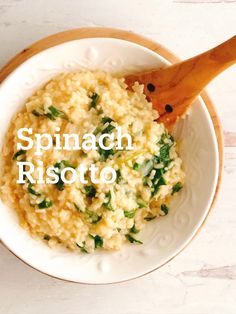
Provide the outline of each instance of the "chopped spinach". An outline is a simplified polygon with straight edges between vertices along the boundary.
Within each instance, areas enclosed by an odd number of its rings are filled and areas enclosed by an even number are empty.
[[[130,232],[134,234],[136,234],[140,232],[140,230],[136,228],[135,223],[132,227],[131,229],[130,227]]]
[[[113,125],[109,124],[102,132],[102,134],[106,134],[105,133],[107,134],[112,132],[111,131],[115,128]]]
[[[44,240],[48,241],[52,238],[47,234],[45,234],[43,238]]]
[[[41,196],[41,193],[35,191],[33,187],[33,184],[31,183],[29,183],[27,190],[30,194],[37,196]]]
[[[139,240],[135,239],[132,235],[128,234],[125,235],[125,236],[130,243],[138,244],[142,244],[144,243]]]
[[[98,213],[96,213],[92,211],[87,210],[85,213],[85,216],[87,216],[89,220],[90,220],[92,224],[95,224],[99,222],[102,218],[102,216],[97,214]]]
[[[39,117],[41,115],[37,110],[33,110],[32,113],[34,115],[37,117]]]
[[[68,120],[68,116],[62,111],[61,111],[56,108],[57,107],[51,106],[47,109],[49,109],[49,112],[44,115],[47,116],[49,119],[54,121],[54,119],[55,121],[57,117],[61,117],[60,118]]]
[[[103,117],[101,120],[103,124],[107,123],[108,122],[109,123],[113,121],[115,121],[109,117]]]
[[[103,247],[103,241],[102,237],[101,237],[98,235],[94,236],[91,237],[94,239],[95,249],[99,247]]]
[[[165,179],[162,177],[160,177],[160,178],[157,182],[156,184],[153,184],[152,197],[154,197],[157,193],[159,190],[161,185],[166,185]]]
[[[143,185],[146,186],[149,184],[147,183],[149,178],[147,177],[143,177]]]
[[[183,187],[182,183],[181,182],[178,182],[173,186],[172,191],[171,195],[172,193],[172,195],[177,192],[181,190]]]
[[[96,127],[94,131],[93,132],[93,133],[95,136],[101,132],[101,127],[97,126],[99,127]]]
[[[64,181],[62,179],[60,175],[59,174],[59,179],[57,183],[55,183],[56,188],[60,191],[63,191],[65,187]]]
[[[168,214],[169,210],[169,208],[164,204],[162,204],[161,207],[162,212],[166,215]]]
[[[26,154],[26,151],[22,149],[18,151],[14,154],[12,159],[15,160],[17,160],[18,157],[22,155]]]
[[[155,173],[153,178],[152,181],[154,185],[157,184],[157,183],[164,173],[163,167],[162,169],[155,169]]]
[[[161,158],[158,156],[152,156],[154,157],[148,160],[145,160],[143,164],[141,165],[140,170],[142,174],[143,178],[143,184],[146,185],[147,185],[150,178],[151,182],[152,194],[152,197],[154,197],[158,191],[161,185],[166,185],[163,175],[165,172],[165,170],[163,168],[159,169],[155,169],[155,164],[156,162],[159,163]],[[150,177],[149,176],[154,169],[155,172],[153,177],[151,180]],[[165,150],[165,154],[163,150],[162,154],[162,158],[164,158],[164,154],[166,157],[166,152]]]
[[[54,203],[50,200],[44,199],[46,200],[44,200],[40,203],[38,204],[38,208],[41,209],[50,208],[53,204]]]
[[[150,221],[156,218],[156,216],[151,216],[149,215],[145,217],[144,220],[149,221]]]
[[[75,203],[74,204],[75,209],[79,212],[82,212],[79,206]]]
[[[99,95],[98,94],[94,92],[90,98],[91,98],[90,110],[92,108],[96,108],[98,100],[99,100]]]
[[[85,247],[85,240],[83,243],[83,246],[81,246],[77,243],[75,243],[77,247],[79,247],[81,251],[81,252],[85,253],[89,253],[88,252]]]
[[[54,164],[54,168],[57,168],[57,170],[55,170],[55,173],[58,175],[59,179],[57,183],[55,183],[56,188],[60,191],[64,190],[65,186],[64,187],[64,182],[61,177],[61,171],[65,168],[67,167],[76,168],[75,166],[70,163],[70,162],[66,160],[61,160],[63,161]]]
[[[91,185],[92,186],[85,186],[84,190],[85,188],[85,193],[87,197],[91,197],[89,198],[95,197],[96,193],[96,189],[95,187]]]
[[[105,125],[107,123],[109,123],[107,127],[100,133],[104,134],[111,133],[111,132],[115,127],[110,123],[114,121],[114,120],[109,117],[103,117],[101,120],[101,122]]]
[[[144,208],[148,205],[141,199],[137,199],[137,203],[139,208]]]
[[[110,133],[115,127],[113,125],[109,124],[115,120],[110,119],[112,118],[107,117],[103,117],[101,120],[101,124],[97,126],[95,130],[94,129],[93,133],[95,136],[99,133],[101,132],[101,134]],[[105,123],[109,123],[107,127],[103,130],[102,129],[103,126],[101,126],[107,124]]]
[[[66,160],[62,160],[61,163],[64,167],[65,168],[66,167],[70,167],[75,169],[77,167],[69,162],[71,161]]]
[[[60,118],[68,120],[68,116],[62,111],[58,110],[55,106],[50,106],[48,109],[49,112],[45,113],[41,113],[35,109],[31,113],[37,117],[41,116],[45,116],[50,119],[50,120],[55,121],[57,117],[61,117]]]
[[[164,144],[160,149],[160,157],[161,161],[163,161],[169,158],[169,152],[170,148],[169,144]]]
[[[106,161],[110,155],[114,155],[115,153],[116,152],[112,149],[106,150],[102,149],[99,145],[98,152],[99,153],[101,157],[101,161]]]
[[[120,169],[119,168],[116,172],[116,182],[119,183],[122,179],[122,177]]]
[[[94,135],[96,135],[101,132],[101,134],[104,134],[111,133],[111,132],[115,127],[111,124],[109,124],[113,121],[111,118],[107,117],[103,117],[101,120],[101,123],[105,125],[107,122],[108,124],[104,130],[103,131],[101,126],[99,126],[93,131]],[[109,157],[110,155],[114,155],[115,153],[116,152],[112,149],[108,149],[108,150],[101,148],[98,144],[98,153],[99,153],[101,157],[101,161],[106,161]],[[106,138],[104,139],[103,140],[103,144],[105,147],[104,142],[105,140],[106,142]]]
[[[174,141],[173,135],[172,137],[171,135],[167,133],[163,133],[159,142],[157,143],[161,145],[166,144],[165,140],[167,139],[171,141],[171,145],[173,145]]]
[[[136,209],[129,211],[124,211],[124,216],[127,218],[134,218],[134,217],[136,213]]]
[[[112,211],[114,210],[111,203],[111,193],[110,191],[106,193],[105,196],[106,200],[103,204],[104,208],[105,206],[107,210]]]
[[[158,157],[157,155],[157,161],[162,162],[165,168],[166,167],[169,165],[172,160],[170,159],[169,152],[171,147],[174,143],[174,140],[172,136],[168,134],[163,134],[161,140],[160,139],[159,144],[161,144],[160,153]],[[169,141],[170,139],[170,143],[166,143],[165,141],[166,137]]]
[[[139,171],[137,170],[139,170],[141,165],[139,163],[135,162],[133,166],[133,170]]]

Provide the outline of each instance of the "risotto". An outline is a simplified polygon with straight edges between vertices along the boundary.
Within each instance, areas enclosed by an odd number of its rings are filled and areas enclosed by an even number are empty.
[[[136,83],[131,91],[127,90],[123,79],[104,72],[78,72],[61,74],[54,78],[27,100],[23,110],[16,115],[11,122],[6,138],[2,153],[1,198],[16,210],[21,225],[33,236],[41,239],[51,247],[61,245],[72,250],[90,253],[97,249],[114,250],[119,250],[126,241],[135,244],[143,244],[139,233],[149,221],[168,214],[169,209],[168,205],[170,197],[182,188],[184,177],[181,160],[177,152],[176,142],[163,125],[154,121],[158,116],[158,112],[152,109],[152,104],[148,102],[143,92],[143,86]],[[17,149],[17,131],[21,128],[32,128],[33,132],[30,136],[34,141],[34,135],[47,133],[52,136],[59,130],[60,135],[66,134],[94,134],[96,138],[105,133],[114,134],[114,142],[117,138],[117,127],[121,128],[123,133],[131,134],[133,149],[129,150],[109,149],[104,151],[100,146],[97,150],[86,151],[82,149],[78,150],[57,150],[53,147],[46,151],[40,156],[36,155],[34,146],[26,151]],[[33,184],[26,180],[24,184],[16,184],[19,172],[17,161],[29,161],[36,167],[42,164],[46,167],[55,166],[59,178],[63,168],[69,166],[75,169],[82,164],[88,167],[94,164],[100,172],[104,166],[112,167],[116,173],[116,181],[110,184],[92,182],[90,172],[85,172],[86,184],[77,179],[71,185],[60,180],[55,184],[37,183]],[[34,179],[39,179],[36,170],[32,175]]]

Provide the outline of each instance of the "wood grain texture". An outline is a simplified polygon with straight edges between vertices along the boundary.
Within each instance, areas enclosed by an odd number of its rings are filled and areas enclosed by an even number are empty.
[[[185,114],[190,106],[201,92],[213,79],[230,66],[236,62],[236,35],[223,43],[201,54],[175,64],[166,68],[158,69],[153,69],[145,72],[145,71],[135,74],[128,75],[125,79],[128,86],[132,88],[133,84],[137,81],[144,85],[144,92],[152,103],[154,108],[158,111],[159,115],[158,122],[163,122],[170,131],[178,119]],[[151,91],[149,87],[151,84]]]

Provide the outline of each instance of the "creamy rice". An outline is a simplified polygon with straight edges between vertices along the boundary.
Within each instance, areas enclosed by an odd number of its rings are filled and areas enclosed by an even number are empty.
[[[157,112],[152,109],[152,104],[146,100],[142,85],[135,84],[132,91],[128,91],[123,79],[104,72],[97,71],[60,74],[35,93],[26,103],[24,109],[14,117],[8,131],[2,155],[1,198],[17,211],[21,225],[30,232],[32,236],[40,238],[51,247],[62,245],[72,250],[87,252],[92,252],[96,249],[118,250],[126,240],[136,244],[141,244],[139,232],[150,220],[155,219],[168,213],[168,201],[171,195],[178,191],[182,186],[184,174],[181,168],[181,160],[177,154],[175,141],[168,133],[163,124],[159,124],[154,121],[158,116]],[[116,126],[122,127],[122,132],[131,134],[134,148],[132,151],[111,151],[107,153],[98,150],[86,152],[82,150],[70,151],[50,149],[44,152],[42,156],[35,156],[35,147],[18,156],[16,146],[19,141],[16,134],[18,130],[23,127],[33,129],[32,140],[35,133],[47,133],[53,136],[56,131],[56,127],[60,127],[60,133],[100,134],[105,130],[116,135]],[[118,176],[116,182],[109,184],[91,184],[84,185],[78,180],[72,184],[53,185],[47,184],[17,184],[18,172],[17,160],[28,160],[37,167],[42,160],[45,168],[56,164],[63,168],[65,162],[77,168],[81,163],[87,166],[94,164],[100,169],[106,165],[114,168]],[[52,120],[50,116],[52,106],[62,113]],[[44,206],[39,206],[46,201],[50,202],[48,208],[39,208]],[[37,180],[38,174],[34,173],[33,177]]]

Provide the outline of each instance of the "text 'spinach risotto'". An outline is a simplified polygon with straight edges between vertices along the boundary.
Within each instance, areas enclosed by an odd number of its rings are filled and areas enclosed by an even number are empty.
[[[169,197],[182,188],[184,174],[181,168],[181,161],[176,151],[176,144],[172,136],[168,134],[163,124],[159,124],[154,121],[158,116],[158,112],[152,109],[152,104],[146,100],[142,85],[135,84],[132,91],[127,91],[124,79],[99,71],[60,74],[35,93],[27,102],[23,111],[17,114],[12,121],[8,132],[3,150],[3,162],[1,180],[1,198],[17,211],[22,226],[29,231],[32,235],[40,238],[51,247],[59,244],[71,249],[89,253],[99,248],[103,248],[107,250],[119,250],[124,242],[128,241],[134,244],[141,244],[140,231],[149,221],[168,214],[168,203]],[[105,132],[109,133],[116,132],[116,126],[121,127],[123,133],[129,133],[132,137],[133,150],[116,151],[112,149],[105,151],[101,149],[89,151],[78,150],[70,151],[50,149],[44,152],[42,156],[35,156],[35,148],[21,152],[17,151],[16,144],[19,140],[16,132],[21,128],[33,128],[32,139],[35,133],[47,133],[52,135],[56,132],[56,127],[60,127],[61,135],[65,133],[92,133],[98,135]],[[63,167],[70,165],[77,167],[82,163],[87,166],[94,164],[100,169],[105,166],[111,166],[116,170],[117,178],[113,184],[92,184],[88,176],[89,183],[85,185],[78,180],[72,184],[64,184],[61,180],[56,184],[17,184],[18,170],[16,161],[25,160],[32,162],[36,168],[41,160],[45,167],[56,166],[59,172]],[[37,172],[32,175],[37,180]]]

